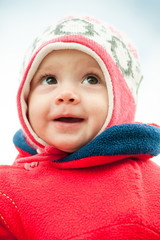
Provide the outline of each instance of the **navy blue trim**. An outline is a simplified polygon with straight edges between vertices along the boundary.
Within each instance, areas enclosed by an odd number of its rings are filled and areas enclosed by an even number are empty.
[[[126,155],[132,155],[143,154],[147,155],[156,156],[160,153],[160,128],[153,126],[145,124],[124,124],[120,125],[116,125],[109,128],[103,132],[98,136],[86,145],[77,151],[60,160],[55,161],[60,163],[63,162],[67,162],[76,160],[92,156],[103,156]],[[33,155],[37,154],[36,150],[27,143],[22,130],[18,130],[14,136],[13,139],[15,146]]]
[[[102,133],[86,145],[77,151],[71,154],[64,158],[55,162],[66,162],[88,157],[93,156],[116,155],[145,154],[153,156],[157,156],[160,152],[160,128],[145,124],[124,124],[120,125],[116,125],[107,129]]]
[[[33,155],[37,154],[37,151],[29,145],[28,144],[26,141],[26,140],[23,133],[21,129],[19,130],[15,133],[15,134],[13,138],[13,142],[15,146],[25,151],[26,152],[31,153],[29,154]]]

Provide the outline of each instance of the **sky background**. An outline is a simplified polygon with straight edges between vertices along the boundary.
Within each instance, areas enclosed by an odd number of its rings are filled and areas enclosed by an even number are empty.
[[[160,86],[160,13],[160,0],[77,0],[57,0],[29,0],[25,1],[21,0],[0,0],[0,112],[1,116],[0,129],[0,144],[1,148],[0,155],[0,164],[11,164],[14,160],[17,153],[13,146],[12,139],[14,134],[20,127],[19,121],[17,116],[16,101],[16,95],[19,82],[19,72],[25,51],[28,47],[36,35],[39,34],[44,27],[66,16],[73,14],[86,14],[100,19],[111,24],[128,35],[138,50],[143,71],[144,78],[140,88],[136,120],[143,122],[154,122],[160,124],[160,96],[159,92]],[[160,165],[160,161],[156,158],[155,161]]]

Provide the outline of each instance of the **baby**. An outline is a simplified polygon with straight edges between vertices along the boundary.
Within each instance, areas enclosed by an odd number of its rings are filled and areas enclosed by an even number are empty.
[[[19,152],[16,160],[12,166],[0,166],[0,239],[37,240],[48,240],[52,239],[67,240],[104,240],[134,239],[155,240],[160,239],[160,168],[150,159],[160,153],[160,128],[155,125],[139,124],[134,121],[138,88],[142,78],[141,71],[136,51],[127,39],[111,26],[90,17],[70,16],[47,28],[34,42],[26,56],[21,74],[21,83],[18,91],[17,100],[19,117],[22,127],[14,136],[14,143]]]
[[[47,55],[40,64],[38,69],[32,80],[29,94],[27,102],[28,102],[28,118],[34,132],[49,145],[69,153],[74,152],[92,140],[98,133],[104,124],[107,115],[108,103],[108,97],[105,79],[102,71],[97,62],[89,55],[78,50],[56,50]]]

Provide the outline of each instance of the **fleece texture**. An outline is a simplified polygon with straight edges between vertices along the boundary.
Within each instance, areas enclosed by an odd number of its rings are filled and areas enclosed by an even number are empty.
[[[37,154],[30,147],[23,136],[22,131],[18,131],[14,138],[14,142],[19,150],[20,154],[13,166],[2,166],[0,169],[0,236],[8,236],[3,239],[33,240],[52,239],[67,240],[72,239],[76,240],[97,239],[104,240],[118,240],[122,239],[131,240],[160,240],[160,167],[150,160],[153,156],[157,156],[160,152],[160,128],[154,126],[139,124],[123,124],[125,125],[114,126],[106,130],[85,146],[78,151],[65,157],[59,157],[48,149],[48,152]],[[39,161],[38,166],[27,171],[24,167],[26,161],[31,162]]]
[[[89,17],[78,17],[71,16],[62,20],[58,24],[49,26],[33,43],[27,53],[20,76],[21,81],[17,97],[18,113],[22,128],[14,135],[14,143],[19,153],[16,160],[12,166],[0,166],[0,239],[13,240],[116,240],[160,240],[160,167],[150,159],[160,154],[160,127],[143,124],[134,124],[137,93],[142,77],[137,55],[135,50],[127,39],[111,26]],[[50,146],[37,136],[33,130],[27,118],[27,99],[30,89],[30,83],[41,61],[51,52],[61,49],[75,49],[87,53],[97,61],[104,75],[108,93],[108,114],[104,124],[95,138],[85,146],[72,154],[68,154]]]

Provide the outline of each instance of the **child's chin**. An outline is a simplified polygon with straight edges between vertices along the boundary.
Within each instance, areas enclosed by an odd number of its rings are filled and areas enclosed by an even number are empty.
[[[54,141],[49,142],[49,144],[60,150],[65,152],[70,153],[74,152],[78,150],[82,147],[88,143],[87,139],[83,140],[81,136],[71,137],[64,136],[59,138],[57,136],[56,141],[54,138]]]
[[[55,147],[62,151],[69,153],[75,152],[76,151],[80,149],[82,147],[78,145],[78,146],[66,144],[62,145],[59,145],[58,147],[58,145]]]
[[[73,147],[58,147],[58,149],[65,152],[70,153],[77,151],[77,150],[81,148],[79,147],[75,147],[71,146]]]

